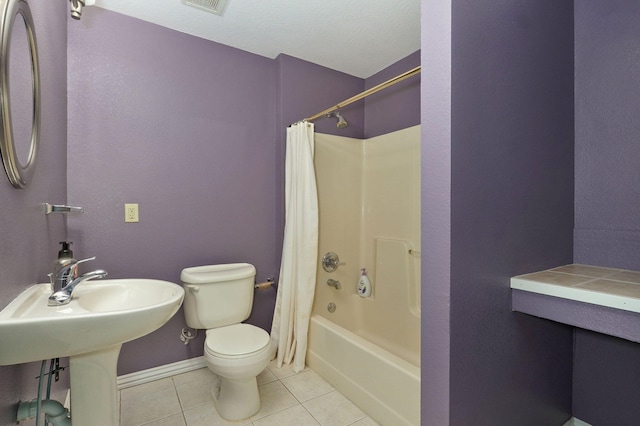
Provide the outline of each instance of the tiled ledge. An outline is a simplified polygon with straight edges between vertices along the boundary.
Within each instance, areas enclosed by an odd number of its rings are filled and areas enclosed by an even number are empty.
[[[511,288],[593,304],[640,313],[640,272],[583,265],[574,264],[543,271],[518,276],[511,278]]]
[[[640,272],[575,264],[518,276],[511,278],[512,298],[512,310],[627,339],[636,342],[640,342]]]

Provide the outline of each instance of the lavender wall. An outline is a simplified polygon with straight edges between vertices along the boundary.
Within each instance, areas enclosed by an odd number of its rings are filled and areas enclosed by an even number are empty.
[[[364,99],[365,107],[364,111],[365,119],[365,125],[364,138],[369,138],[414,126],[420,124],[420,89],[421,75],[419,74],[396,84],[390,89],[381,91]],[[368,89],[410,70],[420,65],[420,50],[410,55],[375,74],[365,80],[365,88]]]
[[[450,355],[451,231],[451,71],[452,64],[451,49],[451,0],[423,0],[421,24],[421,80],[421,145],[421,212],[422,216],[421,233],[422,246],[421,273],[422,286],[421,301],[422,306],[421,343],[421,422],[426,425],[449,425],[450,397]]]
[[[605,266],[640,269],[640,219],[636,213],[640,208],[640,169],[637,161],[640,151],[637,136],[640,132],[639,107],[638,97],[640,58],[637,54],[638,36],[637,28],[640,21],[640,4],[632,0],[593,0],[575,2],[575,58],[576,130],[575,253],[576,261]]]
[[[423,89],[422,122],[430,124],[423,136],[423,200],[425,204],[423,238],[433,243],[423,256],[429,272],[423,276],[425,300],[423,359],[425,377],[435,380],[423,382],[423,419],[435,419],[434,424],[448,424],[450,380],[452,424],[464,424],[470,415],[486,424],[508,424],[514,410],[542,409],[554,421],[567,415],[567,329],[507,312],[507,277],[567,257],[566,229],[566,177],[542,163],[557,154],[559,169],[573,168],[566,158],[565,129],[560,123],[567,115],[566,86],[559,87],[549,68],[565,79],[566,50],[557,31],[570,29],[565,3],[551,15],[549,2],[524,2],[455,2],[453,23],[449,4],[424,0],[423,44],[427,49],[420,62],[434,77]],[[99,255],[95,266],[108,268],[113,276],[146,276],[177,281],[180,268],[196,263],[248,260],[258,265],[259,280],[277,272],[281,209],[278,164],[282,157],[282,127],[361,90],[361,81],[354,80],[326,105],[316,105],[317,96],[336,86],[309,82],[315,90],[302,100],[312,105],[301,109],[288,91],[297,61],[272,61],[89,7],[82,22],[69,22],[69,203],[84,205],[88,213],[70,218],[69,228],[78,256]],[[32,282],[41,281],[65,229],[63,218],[41,216],[41,201],[65,201],[65,105],[65,35],[66,9],[42,0],[31,0],[40,39],[44,100],[43,133],[47,135],[34,185],[24,192],[1,184],[4,241],[16,241],[1,250],[2,306]],[[183,322],[180,315],[161,331],[124,347],[121,372],[132,371],[201,354],[201,341],[184,348],[175,337]],[[12,424],[16,400],[33,397],[33,365],[0,368],[1,392],[0,424]],[[541,205],[561,211],[541,223],[524,210],[522,194],[550,196],[535,198]],[[512,230],[528,243],[522,255],[499,249],[500,257],[482,257],[500,247],[523,248],[504,233],[502,220],[517,224]],[[448,60],[453,62],[454,123],[465,125],[450,139]],[[122,224],[123,202],[140,202],[142,222],[136,225]],[[350,124],[365,131],[364,113],[348,112]],[[549,97],[550,87],[557,91],[547,115],[539,111]],[[489,48],[499,41],[507,44],[493,57]],[[546,394],[554,368],[558,370],[551,396]],[[450,195],[447,185],[454,185],[453,212],[449,217]],[[560,187],[546,183],[545,171],[560,182]],[[490,242],[488,251],[476,243],[481,239]],[[509,181],[523,171],[527,178],[513,182]],[[236,216],[245,219],[240,226],[232,226]],[[486,336],[486,341],[475,340],[473,333]],[[450,158],[454,166],[453,180],[448,167]],[[455,54],[448,56],[452,36]],[[470,188],[482,191],[485,197],[474,195]],[[449,324],[449,291],[453,321]],[[542,246],[555,247],[544,256]],[[524,405],[517,405],[515,396],[523,397]],[[512,162],[521,166],[515,174]],[[517,104],[525,98],[526,109]],[[548,24],[542,32],[539,21]]]
[[[301,119],[315,114],[367,89],[420,65],[420,51],[417,51],[364,80],[315,64],[282,54],[276,59],[278,84],[277,91],[278,136],[284,140],[286,127]],[[341,110],[349,125],[343,129],[337,128],[335,118],[320,117],[314,121],[316,132],[356,138],[368,138],[406,128],[420,124],[420,76],[415,76],[386,90],[349,105]]]
[[[286,136],[286,127],[295,122],[331,107],[377,84],[419,65],[420,52],[417,52],[403,59],[365,80],[315,64],[282,54],[275,59],[277,79],[276,102],[276,161],[277,179],[276,184],[277,198],[281,200],[276,218],[276,228],[283,229],[284,223],[284,143]],[[420,124],[420,77],[414,77],[409,81],[403,82],[382,94],[376,95],[354,103],[341,110],[349,126],[340,130],[336,125],[336,119],[321,117],[314,121],[316,132],[356,138],[372,137]],[[279,232],[277,246],[282,247],[282,233]],[[278,251],[276,262],[280,263],[280,255]]]
[[[65,237],[66,229],[64,217],[53,215],[45,217],[42,202],[66,203],[66,57],[65,53],[67,9],[49,0],[30,0],[29,4],[33,15],[40,63],[42,99],[42,137],[36,172],[31,185],[25,190],[14,189],[6,178],[4,170],[0,171],[0,216],[2,220],[0,227],[0,239],[3,243],[0,249],[0,310],[14,298],[31,284],[47,281],[50,264],[57,252],[57,242]],[[37,382],[34,378],[39,372],[40,362],[22,365],[0,367],[0,425],[14,425],[18,400],[30,400],[36,397]],[[64,399],[64,390],[69,378],[63,373],[63,382],[54,385],[52,397]],[[11,343],[2,341],[2,346]]]
[[[274,193],[279,201],[275,225],[277,229],[284,230],[284,176],[286,127],[302,119],[316,114],[364,90],[364,80],[289,56],[282,54],[275,59],[277,79],[276,110],[276,131],[275,168],[277,172]],[[359,101],[344,110],[344,115],[350,126],[340,130],[336,126],[336,119],[322,117],[314,121],[316,132],[359,138],[363,137],[364,119],[363,101]],[[277,246],[282,248],[283,233],[279,231]],[[276,262],[280,264],[281,252],[278,252]]]
[[[575,162],[575,229],[574,234],[575,262],[640,270],[640,219],[637,214],[640,204],[640,169],[637,164],[640,152],[637,136],[640,132],[638,89],[640,85],[640,58],[637,54],[640,4],[632,0],[594,1],[575,1]],[[574,416],[593,424],[637,425],[640,412],[636,397],[640,391],[640,345],[624,340],[576,328],[576,337],[574,372]]]
[[[285,128],[293,123],[322,111],[364,90],[365,83],[362,79],[283,54],[276,58],[277,71],[278,97],[277,105],[278,111],[278,126],[279,136],[284,142],[286,133]],[[343,109],[344,115],[349,124],[348,128],[340,129],[336,127],[336,119],[321,117],[314,121],[316,132],[359,138],[364,136],[364,116],[363,101],[359,101]]]
[[[509,278],[518,274],[572,262],[573,193],[573,1],[541,0],[459,0],[453,2],[452,15],[451,258],[450,425],[560,425],[571,416],[571,376],[573,333],[571,327],[511,312]]]
[[[245,261],[256,264],[259,279],[278,276],[283,224],[283,186],[284,130],[289,124],[327,108],[363,90],[366,81],[285,55],[272,60],[183,34],[97,8],[88,8],[81,21],[68,24],[69,88],[69,203],[85,206],[85,214],[69,219],[69,231],[77,257],[98,256],[93,266],[107,269],[112,277],[149,277],[178,282],[181,268],[200,264]],[[184,322],[181,312],[158,332],[124,345],[119,362],[120,375],[202,354],[202,337],[186,347],[177,339]],[[316,131],[355,137],[364,136],[364,101],[343,109],[350,126],[344,130],[336,128],[334,119],[319,118],[316,122]],[[275,290],[257,292],[250,322],[270,330]],[[140,203],[140,224],[123,223],[123,203]],[[410,108],[419,111],[419,95]]]
[[[85,214],[69,219],[69,232],[77,257],[97,256],[97,260],[86,267],[105,268],[113,278],[128,277],[157,278],[179,283],[180,271],[186,267],[211,263],[250,262],[256,266],[258,281],[277,274],[279,266],[274,263],[276,247],[276,207],[280,202],[275,195],[276,169],[274,165],[275,68],[272,60],[177,32],[97,8],[87,8],[81,22],[70,22],[68,33],[69,83],[68,197],[70,203],[85,207]],[[186,347],[177,339],[185,321],[180,311],[169,323],[158,331],[123,346],[118,371],[123,374],[173,362],[202,354],[203,340],[199,338]],[[270,328],[275,291],[271,289],[256,294],[255,309],[249,321],[266,329]],[[140,203],[140,223],[124,223],[124,202]]]

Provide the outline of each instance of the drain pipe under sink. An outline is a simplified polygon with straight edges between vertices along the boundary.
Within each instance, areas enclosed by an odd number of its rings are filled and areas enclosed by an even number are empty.
[[[41,401],[41,411],[47,415],[48,422],[56,426],[71,426],[72,424],[67,409],[59,402],[51,399]],[[35,418],[38,404],[38,400],[35,399],[30,402],[20,402],[18,407],[17,418],[18,422],[26,419]]]

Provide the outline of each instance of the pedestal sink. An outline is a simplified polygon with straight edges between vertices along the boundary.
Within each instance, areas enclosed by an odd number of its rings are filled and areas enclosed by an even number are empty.
[[[70,357],[70,367],[72,421],[74,426],[97,425],[111,426],[119,424],[118,407],[116,396],[116,373],[117,361],[122,343],[144,336],[161,327],[177,312],[185,295],[181,286],[166,281],[146,279],[90,280],[77,288],[70,304],[54,307],[46,306],[51,290],[50,284],[38,284],[28,288],[0,312],[0,365],[9,365],[37,361],[59,357]]]

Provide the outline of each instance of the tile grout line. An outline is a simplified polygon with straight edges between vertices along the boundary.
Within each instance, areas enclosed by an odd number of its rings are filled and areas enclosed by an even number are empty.
[[[288,374],[281,377],[276,374],[271,368],[267,367],[273,378],[274,379],[260,384],[260,387],[277,382],[291,395],[296,402],[296,405],[278,410],[258,419],[247,418],[248,422],[244,424],[247,426],[255,426],[256,422],[269,417],[293,408],[297,405],[302,407],[303,409],[318,425],[323,426],[321,420],[315,416],[304,404],[335,392],[340,395],[340,392],[327,382],[330,389],[323,393],[315,396],[305,401],[301,401],[297,395],[286,385],[285,380],[308,371],[314,371],[306,367],[302,372]],[[188,426],[187,420],[186,411],[178,391],[178,385],[175,379],[176,375],[170,377],[173,390],[178,401],[180,412],[166,415],[165,416],[136,426],[146,426],[168,418],[180,414],[185,425]],[[363,411],[363,415],[349,424],[352,425],[368,417]],[[120,419],[122,425],[122,408],[119,413]],[[121,391],[119,397],[122,402]],[[190,410],[197,406],[187,408]],[[206,403],[196,405],[205,405]]]
[[[180,406],[180,414],[185,425],[187,425],[187,422],[185,414],[185,408],[183,405],[182,399],[180,397],[178,391],[178,387],[174,379],[175,375],[174,375],[170,377],[173,384],[174,390],[174,391],[178,400],[178,402]],[[168,416],[164,418],[171,417],[169,416]]]

